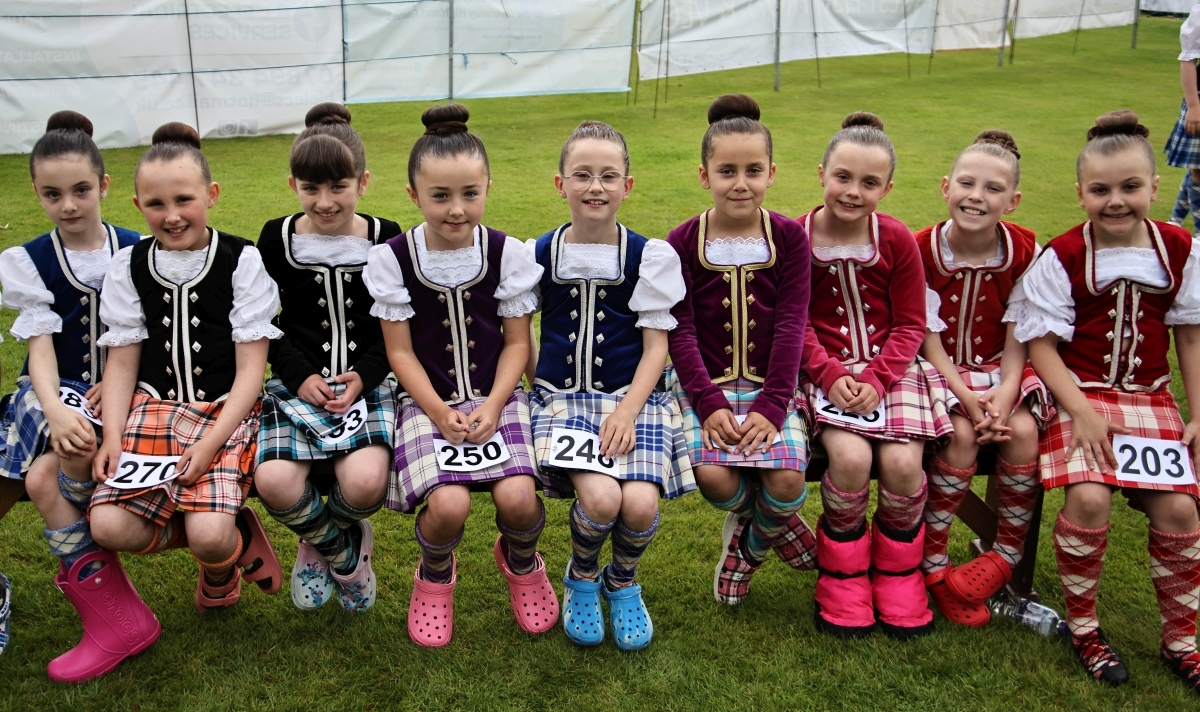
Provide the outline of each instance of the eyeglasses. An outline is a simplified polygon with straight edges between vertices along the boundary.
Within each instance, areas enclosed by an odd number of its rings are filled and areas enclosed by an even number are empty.
[[[607,172],[597,176],[585,171],[576,171],[566,177],[569,181],[572,188],[580,192],[589,190],[594,180],[598,180],[605,191],[614,191],[621,187],[624,180],[627,176],[614,172]]]

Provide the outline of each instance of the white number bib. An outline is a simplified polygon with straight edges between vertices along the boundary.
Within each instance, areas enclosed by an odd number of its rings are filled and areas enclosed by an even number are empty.
[[[619,458],[609,458],[602,454],[600,437],[585,431],[559,427],[552,429],[551,436],[552,444],[550,462],[552,466],[570,470],[580,470],[597,472],[615,477],[619,475]]]
[[[866,429],[880,429],[886,426],[886,414],[884,400],[881,398],[875,410],[869,413],[863,414],[844,411],[828,400],[823,390],[817,389],[816,408],[819,414],[831,420]]]
[[[59,400],[68,408],[83,415],[88,420],[98,425],[102,425],[101,420],[95,417],[88,405],[86,399],[74,390],[61,386],[59,388]],[[42,409],[40,403],[34,406],[40,410]]]
[[[136,490],[152,487],[174,479],[181,474],[174,470],[180,456],[164,456],[140,455],[121,452],[116,475],[108,479],[106,484],[117,489]]]
[[[1196,478],[1187,447],[1178,441],[1115,434],[1113,438],[1113,448],[1119,463],[1116,472],[1117,479],[1123,482],[1168,485],[1188,485],[1196,483]]]
[[[335,426],[324,436],[315,438],[321,443],[327,445],[336,445],[354,436],[366,423],[367,407],[364,399],[358,399],[344,415],[334,416]]]
[[[472,472],[504,463],[512,457],[499,431],[481,446],[465,441],[457,445],[436,437],[433,441],[437,460],[440,468],[445,471],[458,472]]]
[[[783,439],[781,434],[777,431],[775,438],[769,445],[765,443],[759,448],[764,451],[769,449],[770,445],[781,443]],[[741,416],[734,415],[735,419],[739,425],[742,425],[748,416],[745,415]],[[735,442],[730,444],[736,444]]]

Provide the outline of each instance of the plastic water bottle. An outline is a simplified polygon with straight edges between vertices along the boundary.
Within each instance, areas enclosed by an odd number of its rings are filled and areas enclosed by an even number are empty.
[[[988,603],[993,615],[1007,618],[1019,624],[1033,629],[1045,636],[1069,634],[1067,624],[1054,609],[1026,599],[1012,595],[1002,589],[990,599]]]

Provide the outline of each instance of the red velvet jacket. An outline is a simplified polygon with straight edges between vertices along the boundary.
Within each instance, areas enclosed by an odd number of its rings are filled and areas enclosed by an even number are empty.
[[[730,408],[719,384],[741,379],[763,384],[750,410],[766,417],[777,428],[781,428],[798,381],[809,302],[809,239],[796,220],[763,209],[763,225],[771,255],[766,263],[731,266],[711,264],[704,256],[707,211],[672,230],[667,239],[680,256],[688,296],[671,310],[679,325],[669,333],[669,351],[673,366],[701,421],[721,409]]]
[[[1052,240],[1046,247],[1055,253],[1070,279],[1075,311],[1074,335],[1071,341],[1060,341],[1058,348],[1059,354],[1081,388],[1119,388],[1129,391],[1154,391],[1170,381],[1168,355],[1171,335],[1163,320],[1174,302],[1182,281],[1183,270],[1194,238],[1185,229],[1165,223],[1147,220],[1147,225],[1154,246],[1170,278],[1167,288],[1158,289],[1127,279],[1120,279],[1098,290],[1094,277],[1094,250],[1089,223],[1085,223]]]
[[[999,362],[1005,346],[1007,327],[1002,321],[1014,285],[1030,266],[1039,251],[1034,232],[1020,226],[1002,221],[998,226],[1004,247],[1005,262],[997,267],[962,266],[951,270],[945,264],[940,247],[940,234],[946,222],[927,227],[915,235],[923,260],[927,284],[942,298],[939,316],[947,325],[947,329],[939,334],[946,352],[955,364],[972,368]]]
[[[877,212],[870,217],[870,230],[876,253],[869,261],[838,259],[824,263],[812,255],[812,293],[803,367],[807,376],[827,393],[837,379],[850,374],[848,364],[867,363],[866,369],[854,379],[872,385],[882,398],[915,360],[925,335],[925,281],[919,250],[909,230],[896,218]],[[824,206],[819,206],[800,220],[807,232],[811,233],[812,217]]]

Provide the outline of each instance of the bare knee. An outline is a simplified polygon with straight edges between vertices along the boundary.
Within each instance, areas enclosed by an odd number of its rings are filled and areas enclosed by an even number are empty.
[[[617,518],[618,514],[624,514],[626,505],[621,488],[614,482],[612,487],[594,488],[586,491],[577,489],[580,504],[588,518],[595,522],[600,523],[610,522]]]
[[[460,531],[470,512],[471,500],[470,492],[465,487],[457,486],[443,486],[432,491],[427,498],[427,505],[421,514],[421,521],[422,531],[427,528],[448,531],[450,536]]]
[[[58,481],[57,464],[54,456],[42,456],[35,461],[26,475],[25,480],[26,492],[35,506],[40,508],[52,504],[61,496]]]
[[[1026,410],[1019,410],[1009,419],[1007,425],[1012,429],[1011,440],[1004,444],[1005,459],[1014,464],[1026,464],[1037,459],[1039,451],[1039,439],[1040,435],[1035,418]]]
[[[712,502],[727,502],[736,496],[741,483],[741,476],[730,467],[711,465],[698,465],[694,469],[697,484],[702,494]]]
[[[139,551],[147,546],[153,533],[153,528],[151,523],[115,505],[101,505],[91,509],[89,513],[89,527],[93,538],[101,547],[116,551]]]
[[[381,446],[372,446],[363,450],[357,451],[337,462],[335,467],[342,496],[350,506],[360,509],[366,509],[374,506],[382,500],[386,492],[389,469],[389,455],[387,449]]]
[[[187,526],[188,544],[194,557],[206,563],[219,563],[228,560],[235,552],[237,544],[237,537],[233,517],[228,517],[228,526],[221,526],[214,523],[208,523],[204,526]]]
[[[789,469],[773,470],[764,476],[764,485],[769,495],[778,502],[794,502],[804,493],[806,484],[804,473]]]
[[[923,456],[923,449],[919,447],[914,447],[912,442],[901,446],[893,446],[886,444],[880,448],[879,464],[881,476],[891,479],[920,479],[924,477]]]
[[[254,484],[259,495],[266,504],[275,509],[287,509],[296,503],[303,494],[304,488],[303,481],[307,475],[307,469],[298,468],[296,463],[283,460],[271,460],[263,463],[256,468],[254,475]]]
[[[653,523],[658,513],[658,486],[647,483],[628,483],[632,485],[648,485],[644,487],[637,487],[627,486],[622,488],[623,497],[620,507],[620,517],[626,526],[637,531],[647,530]]]
[[[955,414],[952,418],[954,429],[949,443],[939,455],[944,462],[957,469],[967,469],[976,461],[979,448],[976,439],[979,435],[969,419]]]
[[[542,506],[536,491],[533,478],[528,476],[515,476],[500,481],[492,488],[492,496],[501,520],[509,526],[521,529],[529,529],[536,525],[542,515]]]
[[[1196,502],[1191,496],[1180,493],[1156,493],[1152,506],[1147,506],[1151,521],[1151,525],[1157,530],[1169,533],[1190,533],[1196,531],[1199,526]]]
[[[1070,486],[1067,491],[1064,506],[1064,516],[1072,523],[1081,527],[1093,529],[1103,527],[1108,521],[1111,508],[1112,493],[1108,487],[1097,483],[1082,483],[1084,484]]]
[[[874,458],[871,446],[865,440],[850,447],[826,448],[829,460],[828,468],[830,477],[835,479],[835,483],[849,481],[860,483],[865,482],[869,479]]]

